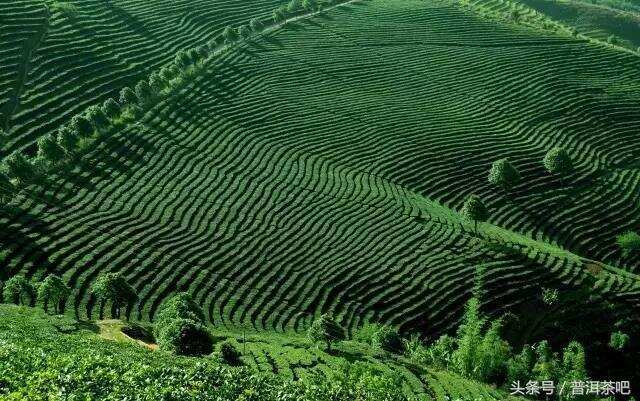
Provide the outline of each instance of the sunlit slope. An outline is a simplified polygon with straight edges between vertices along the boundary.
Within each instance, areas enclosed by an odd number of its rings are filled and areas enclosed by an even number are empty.
[[[12,244],[3,261],[11,270],[33,275],[49,270],[62,274],[74,288],[77,314],[86,316],[90,285],[100,272],[124,271],[142,298],[134,315],[150,319],[162,301],[175,290],[190,290],[215,324],[250,324],[259,329],[303,329],[317,313],[331,311],[351,330],[365,319],[380,320],[433,334],[454,326],[472,289],[475,266],[486,264],[487,305],[495,312],[539,298],[542,286],[592,287],[638,305],[638,277],[610,269],[593,277],[582,258],[490,225],[480,227],[480,237],[522,244],[518,255],[490,251],[455,212],[425,199],[424,194],[457,208],[469,193],[483,194],[491,206],[493,223],[540,237],[550,236],[571,248],[603,252],[590,246],[632,219],[636,171],[632,168],[607,171],[596,185],[597,170],[626,162],[625,155],[634,152],[634,93],[606,94],[595,87],[636,81],[636,59],[578,42],[495,25],[460,11],[456,6],[437,2],[376,0],[337,8],[325,16],[294,24],[270,36],[219,57],[186,88],[155,106],[138,122],[114,131],[110,139],[88,153],[76,170],[52,178],[58,185],[21,192],[13,208],[3,212],[10,231],[20,236],[4,243]],[[540,159],[546,149],[562,141],[579,160],[579,189],[565,191],[543,174]],[[508,204],[484,182],[490,161],[508,155],[523,171],[525,181]],[[620,74],[605,74],[591,64],[617,69]]]
[[[0,154],[18,149],[24,149],[45,133],[53,131],[72,116],[92,104],[100,102],[109,97],[116,97],[122,87],[131,85],[174,58],[177,51],[202,45],[216,37],[225,26],[246,22],[252,17],[265,17],[283,2],[276,0],[256,0],[248,2],[239,0],[211,1],[159,0],[143,1],[121,0],[112,1],[90,0],[74,0],[66,2],[37,0],[4,1],[0,10],[0,127],[8,133],[0,145]]]

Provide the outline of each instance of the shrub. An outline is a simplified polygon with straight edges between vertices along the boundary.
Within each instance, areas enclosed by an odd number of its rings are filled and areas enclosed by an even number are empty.
[[[155,95],[151,88],[146,80],[141,80],[136,84],[135,89],[135,93],[141,106],[147,104]]]
[[[111,316],[119,319],[122,306],[127,306],[127,315],[131,306],[138,298],[137,293],[127,281],[123,275],[119,273],[106,273],[100,275],[92,285],[92,294],[100,301],[100,318],[103,319],[103,310],[106,302],[111,302],[112,310]]]
[[[70,122],[70,127],[75,131],[76,135],[80,138],[85,138],[90,136],[94,133],[94,128],[90,120],[86,117],[82,115],[75,115]]]
[[[52,302],[54,306],[54,313],[64,313],[64,305],[71,292],[70,288],[66,284],[61,278],[55,275],[48,275],[40,284],[38,287],[38,299],[43,302],[43,308],[47,313],[49,302]]]
[[[630,339],[629,335],[626,334],[620,331],[616,331],[618,332],[611,333],[609,344],[610,347],[616,350],[621,351],[626,348],[628,344]]]
[[[68,155],[74,154],[77,149],[79,139],[77,134],[69,125],[63,125],[59,128],[58,133],[57,140],[60,145]]]
[[[507,363],[507,383],[511,383],[515,382],[526,383],[531,380],[533,367],[535,362],[535,352],[534,347],[525,344],[520,353],[509,359]]]
[[[132,89],[128,87],[124,87],[120,92],[119,99],[119,103],[122,105],[133,105],[137,103],[138,99],[135,93]]]
[[[478,222],[483,222],[487,220],[489,215],[487,208],[479,197],[475,195],[471,195],[466,201],[461,211],[462,216],[467,220],[474,222],[474,230],[477,234],[477,226]]]
[[[241,363],[240,357],[241,353],[237,349],[232,343],[228,341],[223,341],[225,342],[221,343],[219,352],[221,360],[230,365],[237,365]]]
[[[176,54],[176,55],[174,59],[174,64],[180,68],[180,69],[184,69],[188,67],[188,66],[192,64],[192,61],[187,53],[183,49]]]
[[[500,186],[505,193],[520,182],[521,178],[520,174],[516,168],[510,163],[508,159],[504,158],[493,162],[493,163],[488,176],[488,180],[490,184]]]
[[[120,107],[118,103],[113,99],[109,98],[103,103],[102,110],[103,112],[107,117],[112,119],[118,116],[120,112]]]
[[[559,293],[557,289],[547,288],[543,288],[542,293],[542,301],[547,305],[552,305],[558,302],[559,297]]]
[[[637,253],[640,249],[640,236],[637,232],[629,231],[627,233],[621,234],[616,237],[616,241],[617,245],[621,248],[622,252],[625,257],[632,253]]]
[[[10,278],[5,282],[2,289],[3,291],[3,296],[4,300],[9,301],[15,304],[19,305],[19,304],[32,306],[36,299],[36,291],[34,285],[23,276],[18,275]],[[26,300],[28,298],[28,303]]]
[[[317,9],[317,1],[315,0],[302,0],[302,6],[305,10],[310,11]]]
[[[203,310],[193,299],[189,293],[185,292],[180,292],[173,296],[163,303],[155,319],[155,324],[158,330],[169,321],[176,319],[187,319],[201,323],[204,323],[205,317]]]
[[[231,43],[237,40],[237,34],[235,30],[231,27],[227,26],[223,31],[222,35],[225,43]]]
[[[155,72],[149,76],[149,85],[153,93],[160,93],[166,86],[166,81],[162,79],[162,78],[159,73]]]
[[[427,348],[424,357],[426,363],[440,369],[448,369],[451,365],[453,356],[456,346],[456,339],[445,334],[440,337],[431,345]]]
[[[88,108],[86,112],[87,118],[95,129],[99,130],[103,129],[109,125],[109,120],[107,116],[99,106],[93,105]]]
[[[38,157],[45,159],[52,163],[57,163],[63,159],[65,155],[65,151],[58,142],[56,137],[52,134],[48,134],[39,138],[37,142],[38,150]]]
[[[574,169],[572,160],[565,149],[558,147],[556,147],[549,150],[543,159],[543,164],[546,170],[551,174],[560,174],[561,185],[564,186],[564,176],[571,173]]]
[[[388,326],[383,326],[376,332],[375,332],[372,338],[372,345],[385,351],[398,354],[402,354],[404,351],[404,345],[402,339],[396,329]]]
[[[298,11],[302,8],[301,0],[290,0],[286,7],[286,11],[291,14],[292,13],[294,13]]]
[[[263,25],[259,18],[252,18],[249,23],[249,25],[252,31],[255,32],[256,32],[260,31],[263,27]]]
[[[371,345],[373,340],[374,335],[384,326],[379,323],[365,323],[362,327],[358,329],[354,335],[354,340],[365,343]]]
[[[286,16],[285,12],[282,8],[278,8],[273,11],[272,16],[275,23],[281,23],[285,21],[286,20]]]
[[[311,342],[315,343],[319,342],[323,342],[327,345],[327,350],[331,351],[331,343],[345,340],[345,334],[343,329],[333,318],[326,314],[324,314],[314,321],[308,331],[308,337]]]
[[[238,33],[239,37],[243,38],[247,38],[251,35],[251,31],[250,30],[247,26],[243,25],[241,25],[238,29]]]
[[[37,175],[34,166],[30,160],[17,151],[5,159],[8,177],[16,179],[21,184],[25,184],[34,181]]]
[[[189,319],[174,319],[164,323],[159,332],[157,338],[160,349],[172,352],[178,355],[195,356],[207,355],[212,352],[213,342],[212,337],[208,330],[200,323]]]

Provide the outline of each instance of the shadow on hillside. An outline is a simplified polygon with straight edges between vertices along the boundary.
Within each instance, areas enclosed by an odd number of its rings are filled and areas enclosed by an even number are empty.
[[[365,361],[366,359],[364,354],[359,352],[349,352],[341,350],[335,349],[324,351],[328,354],[336,357],[340,357],[346,360],[351,363],[359,361]]]
[[[155,37],[145,26],[143,22],[129,13],[123,9],[114,4],[110,1],[103,3],[108,11],[116,18],[123,22],[133,31],[139,35],[149,40],[155,41]]]
[[[12,275],[17,273],[16,269],[7,265],[14,259],[20,259],[20,266],[30,266],[25,274],[29,277],[39,270],[44,270],[45,274],[55,271],[55,267],[49,262],[51,254],[38,243],[37,239],[49,236],[51,231],[47,223],[46,223],[37,216],[18,207],[6,206],[0,209],[0,220],[8,219],[8,221],[3,230],[0,230],[0,249],[7,251],[6,255],[0,262],[0,280],[3,280]]]

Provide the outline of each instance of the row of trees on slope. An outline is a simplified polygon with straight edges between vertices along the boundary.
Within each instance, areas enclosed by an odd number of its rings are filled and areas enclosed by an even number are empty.
[[[83,112],[72,117],[68,123],[60,126],[57,133],[51,133],[38,139],[36,157],[32,159],[19,152],[10,155],[0,165],[0,203],[6,202],[16,188],[34,182],[43,177],[50,168],[74,159],[80,150],[86,149],[102,135],[108,135],[114,127],[140,118],[159,99],[180,88],[187,82],[219,46],[237,43],[259,33],[267,27],[267,22],[255,17],[247,24],[235,28],[228,26],[223,29],[221,34],[209,43],[193,49],[178,51],[172,63],[153,73],[146,79],[142,79],[132,88],[126,87],[121,90],[117,101],[111,98],[104,101],[102,105],[92,105]],[[339,4],[339,0],[292,0],[288,3],[274,10],[272,16],[274,24],[281,24],[286,22],[288,18],[308,12],[321,11],[325,5]]]
[[[40,301],[45,312],[49,312],[49,306],[53,304],[53,312],[59,314],[64,313],[66,302],[72,291],[61,278],[52,274],[46,277],[43,281],[36,283],[31,282],[23,276],[17,275],[10,278],[4,283],[0,282],[1,295],[0,302],[9,302],[20,305],[34,306],[38,300]]]
[[[517,168],[506,157],[493,162],[487,178],[489,183],[502,189],[505,197],[509,197],[511,189],[522,181],[521,175]],[[554,147],[548,151],[542,159],[542,163],[546,171],[552,175],[558,176],[562,187],[565,187],[565,183],[566,177],[575,171],[574,163],[567,151],[563,148],[559,147]],[[476,195],[470,195],[465,202],[461,210],[462,216],[467,220],[474,223],[474,230],[477,234],[477,229],[478,223],[487,221],[490,214],[488,209],[482,199]],[[622,251],[624,257],[640,252],[640,234],[632,231],[629,231],[616,236],[616,243]]]

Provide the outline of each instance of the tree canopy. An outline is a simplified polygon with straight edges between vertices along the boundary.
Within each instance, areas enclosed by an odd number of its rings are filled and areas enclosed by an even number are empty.
[[[507,158],[493,161],[488,177],[489,184],[500,186],[505,192],[509,190],[520,182],[521,178],[520,174],[517,169],[513,166]]]
[[[489,216],[488,210],[485,205],[479,197],[475,195],[468,196],[468,198],[462,208],[461,213],[466,220],[474,222],[475,231],[477,232],[477,223],[486,221]]]
[[[328,314],[323,314],[313,322],[308,331],[308,337],[311,342],[324,342],[329,350],[331,349],[331,344],[345,339],[344,329]]]
[[[103,309],[106,302],[111,302],[112,308],[112,317],[120,317],[120,311],[123,306],[130,307],[132,303],[136,301],[138,297],[134,289],[127,281],[121,273],[106,273],[99,276],[92,286],[92,294],[100,301],[100,319],[103,315]]]
[[[36,299],[36,291],[34,285],[23,276],[17,275],[10,278],[4,283],[3,290],[3,298],[6,300],[16,304],[33,305]]]
[[[48,313],[48,306],[50,302],[54,305],[54,313],[62,313],[64,310],[64,304],[71,292],[70,288],[66,284],[61,278],[52,274],[46,277],[40,284],[38,287],[38,299],[43,302],[43,309]]]

